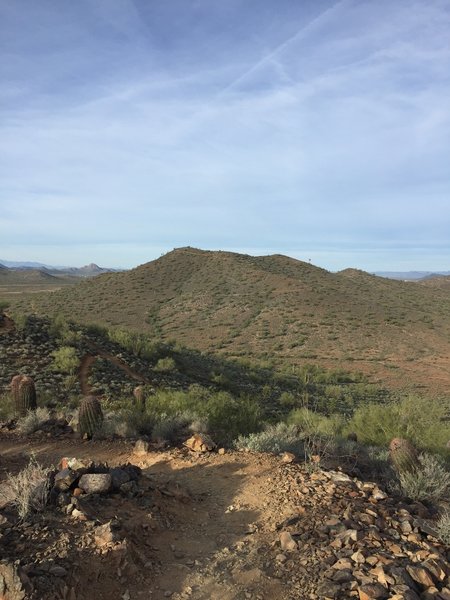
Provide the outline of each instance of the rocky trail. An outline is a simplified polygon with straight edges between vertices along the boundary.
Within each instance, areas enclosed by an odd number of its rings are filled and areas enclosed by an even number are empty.
[[[22,595],[4,595],[4,599],[77,600],[105,599],[246,600],[345,598],[369,599],[450,600],[449,549],[433,536],[431,511],[423,505],[391,498],[373,483],[364,483],[339,471],[309,470],[302,464],[287,464],[275,456],[245,452],[193,453],[186,448],[161,451],[141,444],[138,451],[130,441],[82,441],[71,435],[57,439],[24,439],[12,434],[2,434],[0,441],[0,491],[8,472],[16,473],[27,464],[31,454],[41,463],[57,465],[63,456],[78,458],[77,468],[90,460],[114,466],[131,463],[141,469],[137,482],[106,493],[83,493],[77,488],[58,494],[54,505],[18,524],[10,508],[0,505],[0,557],[0,588],[11,574],[13,560],[21,560],[15,567],[29,589]]]

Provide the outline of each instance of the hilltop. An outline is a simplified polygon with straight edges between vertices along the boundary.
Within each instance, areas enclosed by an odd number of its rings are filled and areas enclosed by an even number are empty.
[[[32,295],[33,310],[40,314],[63,314],[81,322],[126,327],[136,331],[142,331],[162,340],[174,340],[190,347],[236,357],[249,357],[282,365],[312,362],[328,367],[363,371],[376,379],[397,387],[416,386],[439,392],[450,392],[450,297],[446,288],[385,279],[354,269],[333,273],[304,262],[280,255],[256,257],[228,252],[205,251],[192,248],[181,248],[129,271],[103,274],[49,295]],[[13,310],[29,311],[31,305],[29,300],[22,298],[14,301]]]

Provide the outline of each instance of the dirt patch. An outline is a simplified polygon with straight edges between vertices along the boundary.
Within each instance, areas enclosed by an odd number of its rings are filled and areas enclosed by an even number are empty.
[[[268,600],[279,598],[286,600],[358,597],[358,588],[387,575],[386,592],[395,593],[399,584],[392,573],[425,564],[429,558],[438,563],[435,573],[446,571],[447,550],[431,535],[421,531],[419,518],[428,510],[421,505],[401,503],[387,496],[375,484],[365,484],[338,472],[308,471],[300,464],[283,464],[277,456],[238,452],[194,454],[186,450],[151,451],[138,457],[129,442],[88,442],[74,439],[34,441],[9,437],[0,438],[1,465],[0,486],[6,471],[16,472],[26,464],[32,452],[43,464],[56,464],[63,455],[116,465],[130,462],[140,467],[142,472],[137,493],[80,496],[76,506],[85,519],[67,513],[66,506],[55,506],[19,525],[3,524],[0,528],[0,549],[3,557],[10,560],[18,558],[35,590],[28,598],[44,600],[136,599],[211,600]],[[114,542],[100,546],[96,540],[96,527],[109,524],[114,527]],[[447,585],[445,576],[434,584],[441,590]],[[418,583],[408,582],[419,593],[424,590]],[[291,544],[287,549],[282,546],[281,536]]]

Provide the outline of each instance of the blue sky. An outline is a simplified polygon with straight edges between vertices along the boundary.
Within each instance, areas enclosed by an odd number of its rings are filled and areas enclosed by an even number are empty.
[[[6,260],[34,260],[52,264],[80,265],[93,261],[105,266],[131,267],[155,258],[162,253],[184,245],[257,254],[282,253],[334,270],[352,266],[367,270],[450,269],[450,5],[448,0],[276,0],[38,0],[0,0],[0,257]]]

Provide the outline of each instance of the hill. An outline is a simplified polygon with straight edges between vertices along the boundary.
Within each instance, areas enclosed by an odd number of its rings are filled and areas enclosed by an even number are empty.
[[[213,252],[181,247],[158,259],[126,272],[103,274],[47,296],[33,294],[33,309],[40,314],[62,314],[83,322],[127,327],[164,340],[175,340],[189,347],[225,354],[230,357],[248,357],[285,366],[314,362],[326,367],[360,370],[383,382],[396,387],[416,386],[447,394],[450,390],[450,298],[448,290],[429,285],[385,279],[354,269],[333,273],[304,262],[280,255],[257,257],[227,252]],[[12,309],[27,311],[31,308],[30,300],[18,298]]]
[[[19,284],[31,284],[51,282],[54,282],[58,279],[53,275],[44,270],[38,269],[29,269],[25,270],[15,269],[4,267],[0,269],[0,285]]]
[[[380,271],[373,274],[383,277],[392,279],[409,280],[411,281],[416,280],[420,280],[429,277],[433,277],[437,275],[450,275],[450,271],[408,271],[404,272],[384,271]]]

